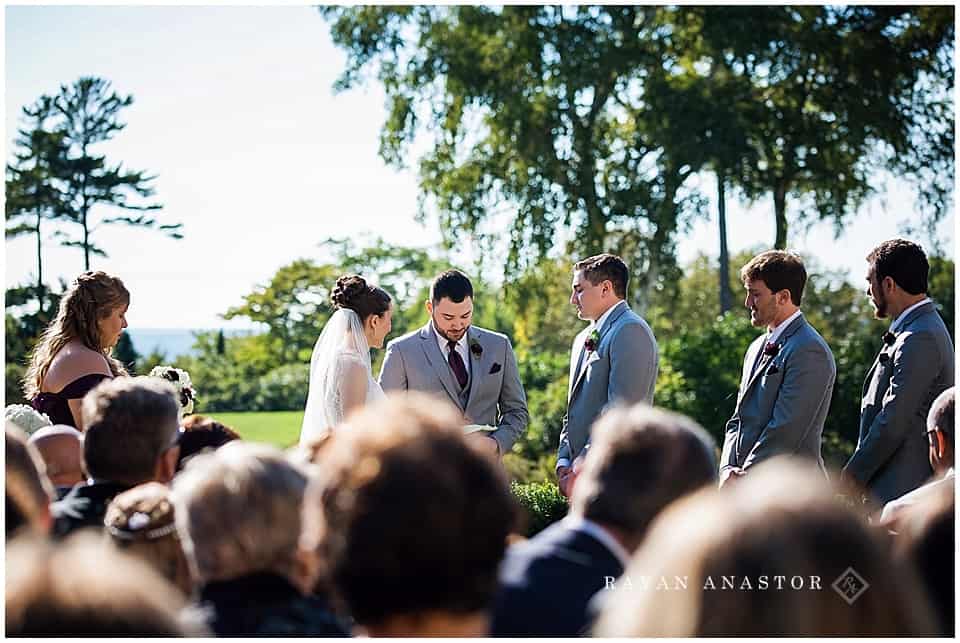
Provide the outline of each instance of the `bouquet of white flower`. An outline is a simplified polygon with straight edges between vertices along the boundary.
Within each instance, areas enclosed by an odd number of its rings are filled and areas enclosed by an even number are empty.
[[[187,371],[170,366],[163,366],[154,367],[149,374],[150,377],[157,377],[169,381],[176,389],[181,409],[181,416],[192,413],[196,396],[189,373]]]
[[[21,404],[12,404],[5,407],[5,421],[9,421],[25,432],[27,435],[31,435],[42,427],[49,426],[53,424],[50,418],[45,414],[38,412],[30,406]]]

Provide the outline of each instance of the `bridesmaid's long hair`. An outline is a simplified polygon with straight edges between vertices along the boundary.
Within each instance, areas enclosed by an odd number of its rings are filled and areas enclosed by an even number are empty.
[[[114,376],[129,374],[122,364],[111,356],[111,348],[102,346],[97,322],[107,317],[118,308],[129,305],[130,294],[121,280],[102,271],[87,271],[78,276],[61,299],[57,317],[42,334],[32,354],[30,363],[23,380],[23,389],[27,400],[39,394],[42,382],[55,356],[70,341],[78,339],[88,348],[104,355]]]

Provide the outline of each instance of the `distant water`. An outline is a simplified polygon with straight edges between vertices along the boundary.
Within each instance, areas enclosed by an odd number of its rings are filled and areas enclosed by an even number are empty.
[[[180,356],[197,354],[193,347],[195,340],[194,334],[202,332],[215,332],[220,329],[163,329],[153,328],[139,329],[130,327],[126,331],[132,340],[135,350],[141,355],[147,355],[158,349],[166,354],[167,359],[172,359]],[[229,337],[249,335],[258,331],[250,330],[224,329],[224,336]]]

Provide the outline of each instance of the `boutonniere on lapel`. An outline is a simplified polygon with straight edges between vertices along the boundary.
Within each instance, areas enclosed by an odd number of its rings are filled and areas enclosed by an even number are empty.
[[[885,331],[882,337],[884,348],[895,344],[896,340],[896,335],[889,331]],[[885,351],[882,348],[878,358],[881,365],[885,365],[890,362],[891,358],[890,354]]]
[[[482,355],[483,350],[482,347],[476,339],[471,339],[469,346],[471,354],[476,358],[479,359]]]
[[[595,328],[588,336],[584,343],[584,347],[588,353],[596,351],[600,338],[599,331]]]
[[[767,342],[765,345],[763,351],[764,356],[772,360],[779,353],[780,345]],[[779,369],[775,362],[770,365],[765,374],[770,375],[778,373]]]

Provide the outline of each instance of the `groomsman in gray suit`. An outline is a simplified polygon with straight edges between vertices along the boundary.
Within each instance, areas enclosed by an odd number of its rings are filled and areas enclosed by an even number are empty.
[[[894,320],[882,339],[884,343],[866,378],[861,406],[860,430],[857,448],[843,470],[842,477],[857,483],[870,493],[865,499],[885,503],[922,485],[933,473],[929,462],[925,423],[930,407],[939,394],[954,384],[954,349],[950,335],[932,300],[926,296],[929,268],[925,254],[918,244],[895,238],[881,244],[868,255],[867,291],[878,319],[889,318]]]
[[[525,395],[519,376],[516,358],[509,340],[505,335],[471,325],[473,309],[473,291],[471,281],[459,270],[449,270],[436,277],[431,286],[430,298],[425,305],[432,319],[423,327],[388,343],[378,382],[385,392],[413,390],[436,394],[449,399],[464,415],[465,424],[487,425],[494,430],[471,433],[466,437],[494,459],[508,452],[516,440],[525,430],[529,420]]]
[[[746,352],[736,406],[732,418],[727,422],[720,464],[720,487],[735,477],[744,476],[753,465],[778,455],[791,455],[809,458],[827,476],[821,454],[821,439],[836,375],[835,361],[829,346],[805,319],[799,307],[807,277],[802,260],[795,254],[774,250],[756,256],[742,268],[740,275],[747,292],[744,304],[750,311],[751,324],[757,327],[766,327],[767,333],[753,341]]]
[[[600,415],[617,403],[629,405],[639,402],[652,403],[657,372],[658,351],[653,332],[645,321],[630,309],[626,301],[629,272],[621,258],[610,254],[600,254],[575,263],[570,303],[577,308],[578,318],[592,322],[576,336],[572,345],[567,410],[561,430],[556,470],[560,492],[567,496],[575,471],[574,463],[589,446],[591,427]]]

